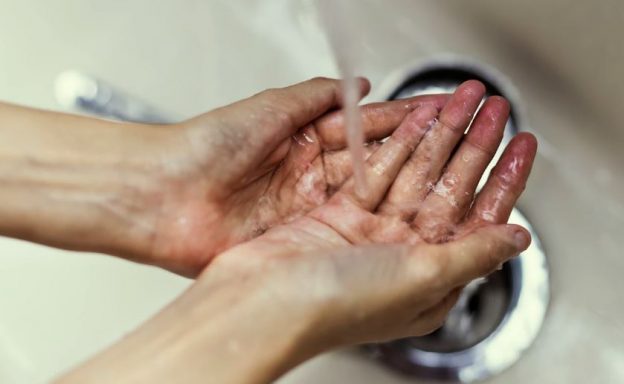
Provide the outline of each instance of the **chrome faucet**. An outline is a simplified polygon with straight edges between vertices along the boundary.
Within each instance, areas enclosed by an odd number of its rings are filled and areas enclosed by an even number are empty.
[[[173,121],[167,113],[119,90],[103,81],[78,71],[68,70],[58,75],[55,84],[55,91],[56,99],[61,106],[70,110],[115,120],[146,123],[169,123]]]

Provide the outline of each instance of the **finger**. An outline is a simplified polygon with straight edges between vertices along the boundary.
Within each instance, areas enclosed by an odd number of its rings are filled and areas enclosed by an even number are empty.
[[[335,192],[347,180],[353,175],[353,166],[350,153],[346,150],[341,150],[339,151],[335,151],[323,152],[321,155],[327,183],[329,189],[328,193],[332,194],[332,190]],[[378,142],[372,142],[364,146],[364,160],[366,161],[377,149],[381,147],[382,143]]]
[[[342,95],[341,80],[318,77],[284,88],[268,89],[253,96],[214,111],[214,115],[235,127],[253,127],[247,132],[247,137],[262,145],[279,143],[293,134],[302,127],[308,124],[330,110],[341,105]],[[362,97],[370,91],[370,83],[365,78],[358,78],[360,96]]]
[[[464,217],[473,199],[478,183],[501,142],[509,112],[509,104],[503,97],[494,96],[489,98],[482,107],[442,176],[420,207],[414,223],[423,237],[430,242],[437,242],[438,238],[447,236],[455,225]]]
[[[383,205],[380,209],[384,211],[396,211],[398,207],[400,213],[407,216],[412,215],[416,212],[420,203],[433,187],[437,181],[454,148],[463,135],[483,96],[485,91],[484,85],[477,81],[469,81],[460,85],[440,113],[439,120],[425,136],[418,147],[400,172]]]
[[[487,223],[501,224],[506,223],[516,202],[526,185],[537,150],[537,142],[534,136],[528,133],[520,133],[514,137],[505,150],[497,164],[492,171],[485,185],[477,197],[468,215],[467,222],[472,224]]]
[[[335,178],[328,184],[335,185],[341,185],[352,173],[352,166],[349,153],[342,151],[337,151],[346,147],[346,142],[343,111],[339,110],[327,114],[316,120],[313,125],[304,128],[292,138],[293,142],[304,148],[296,149],[299,164],[314,160],[325,149],[329,155],[324,158],[330,160],[327,170],[332,171],[331,160],[339,160],[340,170],[336,173],[340,176]],[[362,119],[362,128],[367,142],[384,138],[391,134],[400,124],[407,114],[420,107],[429,105],[440,111],[451,95],[442,94],[440,95],[425,95],[386,102],[368,104],[360,107]],[[285,140],[278,148],[264,163],[272,164],[282,159],[292,144],[290,140]],[[378,146],[374,143],[369,143],[365,149],[365,159],[369,154],[371,149]]]
[[[477,229],[471,233],[459,239],[440,245],[432,245],[430,251],[430,261],[438,265],[439,275],[437,279],[439,284],[451,287],[463,285],[479,277],[485,276],[494,271],[503,263],[522,252],[529,246],[531,239],[530,234],[523,227],[516,225],[489,225]]]
[[[356,191],[353,178],[349,180],[340,191],[352,198],[361,208],[371,211],[375,209],[385,194],[403,165],[426,132],[431,126],[438,112],[432,106],[425,106],[415,110],[409,114],[386,142],[374,153],[367,160],[364,168],[367,184],[366,191]]]
[[[351,176],[353,172],[353,168],[350,154],[347,150],[324,152],[320,151],[315,130],[307,128],[294,136],[286,157],[274,178],[278,180],[289,180],[290,188],[296,190],[303,196],[307,196],[313,191],[323,192],[323,199],[316,199],[320,202],[334,194]],[[375,142],[365,145],[363,152],[365,161],[380,147],[382,143]],[[288,190],[289,185],[281,185]]]
[[[310,163],[318,159],[322,161],[322,165],[331,184],[341,184],[351,176],[353,167],[351,155],[347,150],[328,151],[324,152],[320,150],[318,136],[315,130],[309,126],[304,129],[292,137],[291,144],[289,148],[288,158],[284,166],[288,166],[289,162],[295,164],[297,168],[308,167]],[[363,155],[365,161],[380,147],[382,143],[378,142],[364,143]]]
[[[446,103],[451,95],[442,94],[440,95],[429,95],[417,96],[410,98],[377,103],[368,104],[360,107],[362,124],[362,128],[366,141],[383,139],[388,136],[399,126],[401,122],[409,113],[418,108],[424,106],[431,106],[435,108],[439,111]],[[315,127],[322,144],[323,149],[330,150],[342,149],[346,147],[346,138],[344,126],[344,115],[343,111],[335,111],[323,116],[314,122]]]
[[[404,99],[385,102],[368,104],[361,107],[362,127],[366,142],[385,138],[395,130],[408,113],[421,106],[430,105],[440,111],[451,95],[442,94],[440,95],[425,95]],[[344,120],[344,114],[341,109],[322,116],[311,125],[303,129],[304,133],[296,133],[300,137],[296,141],[300,143],[310,138],[318,143],[316,152],[308,151],[308,158],[315,158],[322,150],[334,151],[346,148],[346,142]],[[262,164],[274,165],[277,161],[281,161],[290,148],[291,141],[287,138],[279,145],[277,149],[268,156]]]

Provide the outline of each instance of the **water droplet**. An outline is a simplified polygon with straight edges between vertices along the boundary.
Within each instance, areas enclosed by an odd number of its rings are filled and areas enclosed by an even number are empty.
[[[302,134],[305,139],[308,143],[314,143],[314,141],[310,135],[305,132],[302,133]]]

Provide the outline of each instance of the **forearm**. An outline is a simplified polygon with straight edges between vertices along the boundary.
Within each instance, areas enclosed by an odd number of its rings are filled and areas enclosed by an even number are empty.
[[[297,364],[311,356],[311,350],[301,349],[309,339],[313,316],[275,302],[266,288],[267,284],[258,282],[258,278],[235,275],[235,279],[223,278],[199,280],[193,287],[158,315],[122,341],[59,380],[57,384],[132,383],[229,383],[234,384],[269,383]]]
[[[105,252],[133,257],[144,253],[152,228],[148,223],[145,199],[156,199],[157,182],[154,176],[163,170],[159,153],[165,153],[171,140],[168,130],[158,127],[118,123],[0,104],[0,224],[0,234],[69,249]]]

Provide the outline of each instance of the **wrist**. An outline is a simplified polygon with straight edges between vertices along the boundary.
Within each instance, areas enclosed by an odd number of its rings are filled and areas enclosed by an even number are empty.
[[[59,381],[63,383],[156,382],[203,383],[209,378],[209,382],[230,383],[266,383],[271,382],[296,365],[312,356],[307,344],[310,337],[312,322],[307,314],[285,303],[280,303],[279,295],[275,296],[263,279],[258,277],[263,272],[258,270],[255,276],[215,268],[211,271],[212,265],[190,289],[158,315],[122,341]]]
[[[295,366],[313,356],[315,352],[310,344],[313,327],[313,317],[308,316],[309,311],[300,308],[287,301],[282,301],[280,293],[271,289],[270,283],[265,280],[246,277],[248,284],[239,281],[224,289],[219,300],[212,301],[206,305],[206,311],[202,318],[215,317],[215,313],[220,313],[221,320],[215,318],[214,322],[204,323],[206,331],[213,334],[212,340],[206,345],[207,354],[220,348],[223,352],[222,360],[216,363],[220,368],[213,367],[212,372],[222,375],[216,382],[264,383],[272,382]],[[203,295],[209,290],[218,290],[211,284],[197,292]],[[262,270],[255,273],[263,274]],[[214,342],[215,338],[220,341]]]
[[[213,264],[200,277],[196,285],[189,293],[188,303],[191,307],[201,298],[212,295],[211,299],[206,301],[203,314],[198,317],[203,322],[207,335],[212,333],[207,350],[214,350],[214,345],[222,345],[224,359],[216,363],[223,368],[217,371],[223,375],[218,382],[264,383],[272,382],[289,370],[320,352],[315,343],[316,308],[304,305],[296,299],[296,293],[288,290],[291,286],[283,285],[280,279],[281,270],[275,274],[272,265],[253,260],[244,268],[224,266],[220,261]],[[247,254],[248,259],[261,259],[258,255]],[[208,322],[204,322],[208,318],[213,318]]]

